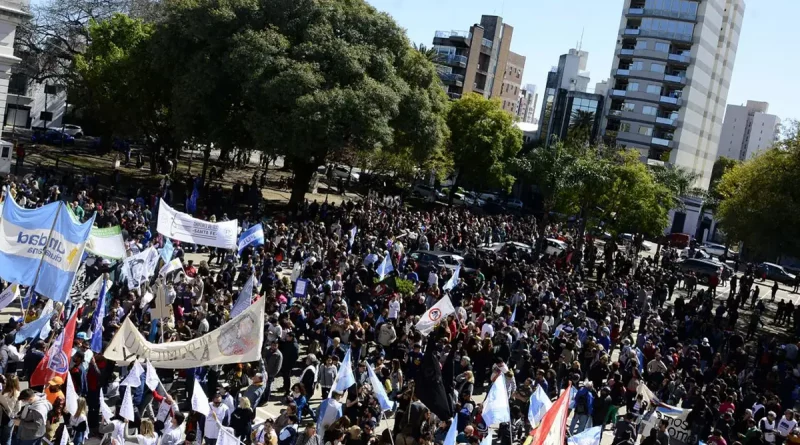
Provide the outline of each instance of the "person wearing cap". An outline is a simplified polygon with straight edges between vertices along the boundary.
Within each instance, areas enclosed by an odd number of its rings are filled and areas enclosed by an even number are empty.
[[[762,431],[763,435],[763,439],[765,443],[772,445],[777,443],[777,435],[776,428],[777,424],[776,419],[776,415],[774,411],[769,411],[765,417],[761,418],[758,424],[758,428]]]
[[[64,380],[59,376],[55,376],[49,381],[46,389],[45,394],[47,400],[52,406],[56,406],[56,401],[59,399],[66,400],[60,386],[64,384]]]

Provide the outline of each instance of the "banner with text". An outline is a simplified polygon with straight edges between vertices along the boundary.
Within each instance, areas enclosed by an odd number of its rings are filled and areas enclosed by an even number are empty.
[[[195,218],[185,213],[177,212],[162,200],[159,205],[157,231],[164,236],[184,242],[227,249],[234,249],[237,245],[238,224],[236,220],[213,223]]]
[[[264,307],[266,299],[262,298],[225,324],[219,328],[193,340],[156,344],[148,342],[138,330],[136,325],[128,317],[115,335],[104,353],[104,357],[111,360],[128,363],[139,358],[146,358],[157,368],[183,369],[204,366],[251,362],[260,360],[264,334]]]
[[[86,244],[86,250],[95,255],[106,258],[119,260],[125,258],[126,252],[124,242],[120,226],[112,226],[114,227],[100,228],[92,227],[89,238]]]

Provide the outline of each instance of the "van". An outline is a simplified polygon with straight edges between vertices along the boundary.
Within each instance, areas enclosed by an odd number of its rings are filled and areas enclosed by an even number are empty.
[[[683,249],[689,246],[691,238],[691,236],[687,234],[683,233],[673,233],[668,236],[669,245],[679,249]]]

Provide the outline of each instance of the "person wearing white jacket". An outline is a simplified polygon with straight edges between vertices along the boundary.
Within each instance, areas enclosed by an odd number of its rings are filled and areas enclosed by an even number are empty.
[[[210,412],[205,420],[204,435],[206,444],[211,445],[215,445],[219,435],[220,427],[227,418],[228,407],[222,402],[222,398],[220,394],[216,394],[210,406]]]

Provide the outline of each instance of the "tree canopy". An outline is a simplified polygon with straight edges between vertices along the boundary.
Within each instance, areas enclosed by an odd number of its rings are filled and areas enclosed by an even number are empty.
[[[720,219],[720,223],[729,240],[734,242],[742,241],[748,249],[763,257],[773,257],[786,254],[800,257],[800,213],[796,210],[800,200],[800,179],[797,174],[800,169],[800,137],[796,136],[781,142],[779,146],[741,164],[736,165],[724,173],[716,189],[721,199],[717,214]]]

